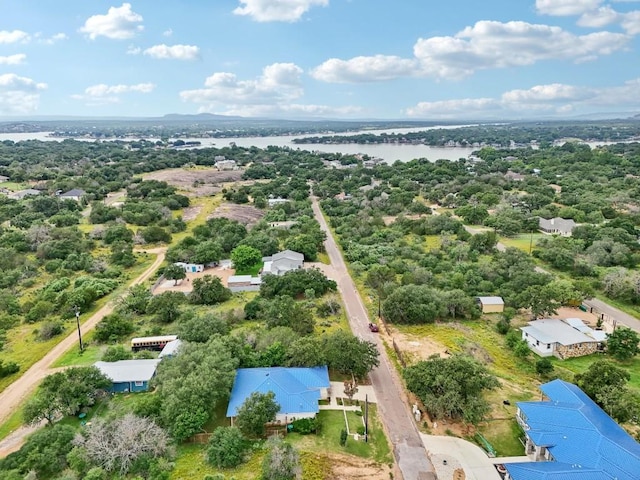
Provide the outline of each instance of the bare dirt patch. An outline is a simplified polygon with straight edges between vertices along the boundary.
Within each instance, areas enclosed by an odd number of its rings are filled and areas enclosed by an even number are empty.
[[[164,292],[170,291],[175,292],[190,293],[193,289],[193,283],[194,279],[201,278],[208,275],[220,278],[223,285],[227,286],[229,277],[235,274],[235,270],[227,266],[218,266],[220,267],[208,268],[202,272],[192,273],[188,273],[186,278],[176,282],[173,280],[166,280],[160,283],[160,284],[153,292],[154,295],[158,295]]]
[[[202,210],[202,206],[200,204],[199,206],[195,206],[184,208],[182,213],[182,217],[183,221],[190,221],[195,219],[199,214]]]
[[[264,215],[264,211],[258,209],[253,206],[224,203],[217,208],[208,218],[227,218],[231,220],[235,220],[245,225],[252,225],[258,222]]]
[[[223,171],[219,171],[216,169],[184,169],[170,169],[148,173],[143,176],[144,180],[153,180],[164,181],[171,185],[176,187],[181,190],[186,192],[191,196],[204,196],[213,195],[221,191],[223,183],[240,181],[242,178],[243,170]]]
[[[336,480],[351,480],[356,479],[379,480],[387,480],[392,477],[388,473],[392,471],[388,466],[354,456],[349,456],[332,453],[329,454],[332,473],[329,478]]]

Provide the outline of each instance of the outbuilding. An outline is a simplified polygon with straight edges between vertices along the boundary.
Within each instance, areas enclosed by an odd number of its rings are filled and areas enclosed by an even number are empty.
[[[482,313],[502,313],[504,310],[504,301],[502,297],[496,296],[483,296],[481,297],[477,297],[476,301],[479,305],[481,309]]]

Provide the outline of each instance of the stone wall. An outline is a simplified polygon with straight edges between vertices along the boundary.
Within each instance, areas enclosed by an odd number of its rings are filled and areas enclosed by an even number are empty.
[[[555,354],[561,359],[577,357],[588,355],[595,353],[598,349],[598,342],[586,342],[584,343],[565,346],[557,344]]]

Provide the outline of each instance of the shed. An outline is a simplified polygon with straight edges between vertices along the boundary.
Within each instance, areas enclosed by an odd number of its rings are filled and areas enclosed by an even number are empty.
[[[328,390],[330,386],[327,366],[307,368],[289,368],[279,367],[257,368],[243,368],[237,370],[236,376],[227,411],[227,417],[232,418],[236,416],[238,410],[249,396],[255,392],[264,393],[273,392],[275,396],[275,401],[280,405],[280,409],[276,416],[276,421],[285,424],[299,418],[313,418],[319,411],[319,399],[328,398]]]
[[[169,358],[176,356],[183,341],[177,339],[167,343],[163,348],[159,355],[160,360],[161,359],[166,357]]]
[[[114,393],[123,392],[136,392],[147,391],[149,387],[149,382],[155,375],[157,366],[161,360],[159,359],[140,359],[136,360],[122,360],[114,362],[109,362],[99,361],[94,364],[100,371],[112,381],[112,385],[109,390]]]
[[[481,308],[482,313],[500,313],[504,311],[504,301],[502,297],[496,296],[481,296],[476,299]]]

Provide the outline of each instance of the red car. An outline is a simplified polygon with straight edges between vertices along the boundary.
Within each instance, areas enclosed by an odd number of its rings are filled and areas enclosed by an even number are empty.
[[[377,324],[373,323],[369,323],[369,330],[374,333],[379,332],[379,328]]]

